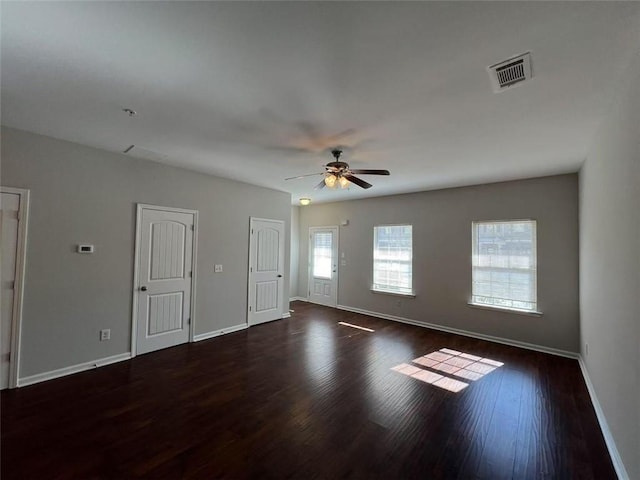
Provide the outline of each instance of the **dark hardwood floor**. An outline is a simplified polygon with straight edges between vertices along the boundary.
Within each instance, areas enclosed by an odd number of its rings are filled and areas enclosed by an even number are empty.
[[[133,360],[15,390],[2,391],[2,424],[1,467],[2,480],[19,479],[242,478],[527,479],[616,479],[577,361],[298,302],[293,317],[213,339],[140,356]],[[504,363],[475,381],[424,366],[421,370],[464,381],[468,386],[456,393],[390,369],[443,348]],[[374,329],[369,332],[337,324],[338,320]]]

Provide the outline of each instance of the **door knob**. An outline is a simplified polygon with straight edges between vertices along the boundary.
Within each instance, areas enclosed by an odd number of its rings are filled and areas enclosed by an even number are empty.
[[[279,278],[283,277],[283,275],[279,274],[276,276]]]
[[[147,287],[145,286],[141,286],[140,289],[142,291],[147,291]]]

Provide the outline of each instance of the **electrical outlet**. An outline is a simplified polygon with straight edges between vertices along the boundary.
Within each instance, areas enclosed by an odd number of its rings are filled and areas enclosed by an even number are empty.
[[[100,341],[105,341],[110,340],[110,329],[102,329],[104,330],[100,330]]]
[[[219,273],[223,272],[223,265],[219,264],[215,264],[217,265],[214,265],[214,271],[215,273]]]

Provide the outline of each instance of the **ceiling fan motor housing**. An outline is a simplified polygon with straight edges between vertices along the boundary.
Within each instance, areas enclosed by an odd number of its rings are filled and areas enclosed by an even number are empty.
[[[349,166],[346,162],[336,161],[334,162],[329,162],[326,166],[326,167],[335,171],[339,171],[341,172],[347,170],[348,170]]]

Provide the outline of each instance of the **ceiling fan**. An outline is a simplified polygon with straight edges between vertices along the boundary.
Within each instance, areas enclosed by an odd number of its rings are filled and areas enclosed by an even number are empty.
[[[364,175],[390,175],[389,170],[375,169],[350,169],[348,163],[339,160],[342,153],[341,149],[335,149],[330,152],[336,160],[328,163],[325,167],[325,172],[304,175],[286,178],[285,180],[290,180],[302,178],[310,176],[323,175],[323,180],[313,188],[317,189],[321,189],[325,187],[334,188],[338,186],[342,188],[346,188],[352,183],[362,188],[367,189],[373,187],[371,184],[355,176],[355,174]]]

